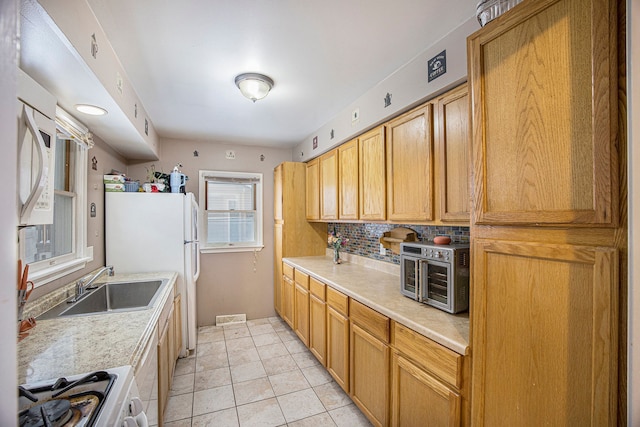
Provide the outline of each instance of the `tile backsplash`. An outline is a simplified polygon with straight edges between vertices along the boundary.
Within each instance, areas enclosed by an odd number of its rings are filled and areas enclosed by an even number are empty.
[[[398,264],[400,263],[400,255],[387,249],[386,255],[380,255],[379,245],[379,238],[386,232],[398,227],[403,227],[411,229],[417,233],[419,240],[424,242],[433,241],[434,237],[442,235],[451,237],[453,243],[469,243],[470,230],[469,227],[456,226],[434,226],[403,224],[358,223],[328,223],[328,232],[334,231],[340,233],[350,240],[342,251],[353,254],[377,260]]]

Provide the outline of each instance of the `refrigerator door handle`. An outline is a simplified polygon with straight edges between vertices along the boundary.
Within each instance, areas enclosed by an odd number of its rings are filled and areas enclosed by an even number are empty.
[[[200,272],[200,245],[198,240],[192,242],[195,244],[196,255],[196,261],[195,259],[196,265],[196,271],[194,274],[194,283],[199,278]]]

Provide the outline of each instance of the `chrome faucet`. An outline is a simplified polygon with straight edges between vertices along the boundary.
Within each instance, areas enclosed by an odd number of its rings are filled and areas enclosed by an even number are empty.
[[[75,287],[75,296],[68,302],[75,302],[79,300],[93,284],[97,279],[105,273],[109,276],[114,276],[114,270],[113,266],[105,266],[98,271],[94,274],[89,274],[81,278],[76,282]]]

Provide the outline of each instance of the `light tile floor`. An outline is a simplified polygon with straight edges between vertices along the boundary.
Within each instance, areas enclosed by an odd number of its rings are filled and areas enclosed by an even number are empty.
[[[244,324],[200,327],[196,355],[178,360],[164,420],[167,427],[195,427],[214,426],[218,427],[287,426],[295,427],[318,426],[354,427],[371,425],[364,416],[284,321],[275,317],[248,321]]]

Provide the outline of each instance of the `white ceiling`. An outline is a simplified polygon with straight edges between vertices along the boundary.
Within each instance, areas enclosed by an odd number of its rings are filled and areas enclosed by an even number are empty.
[[[476,4],[474,0],[196,0],[87,0],[108,37],[160,137],[205,140],[267,146],[293,147],[330,120],[360,96],[472,15]],[[235,76],[246,71],[267,74],[275,81],[274,89],[266,98],[255,103],[241,96],[234,84]]]

